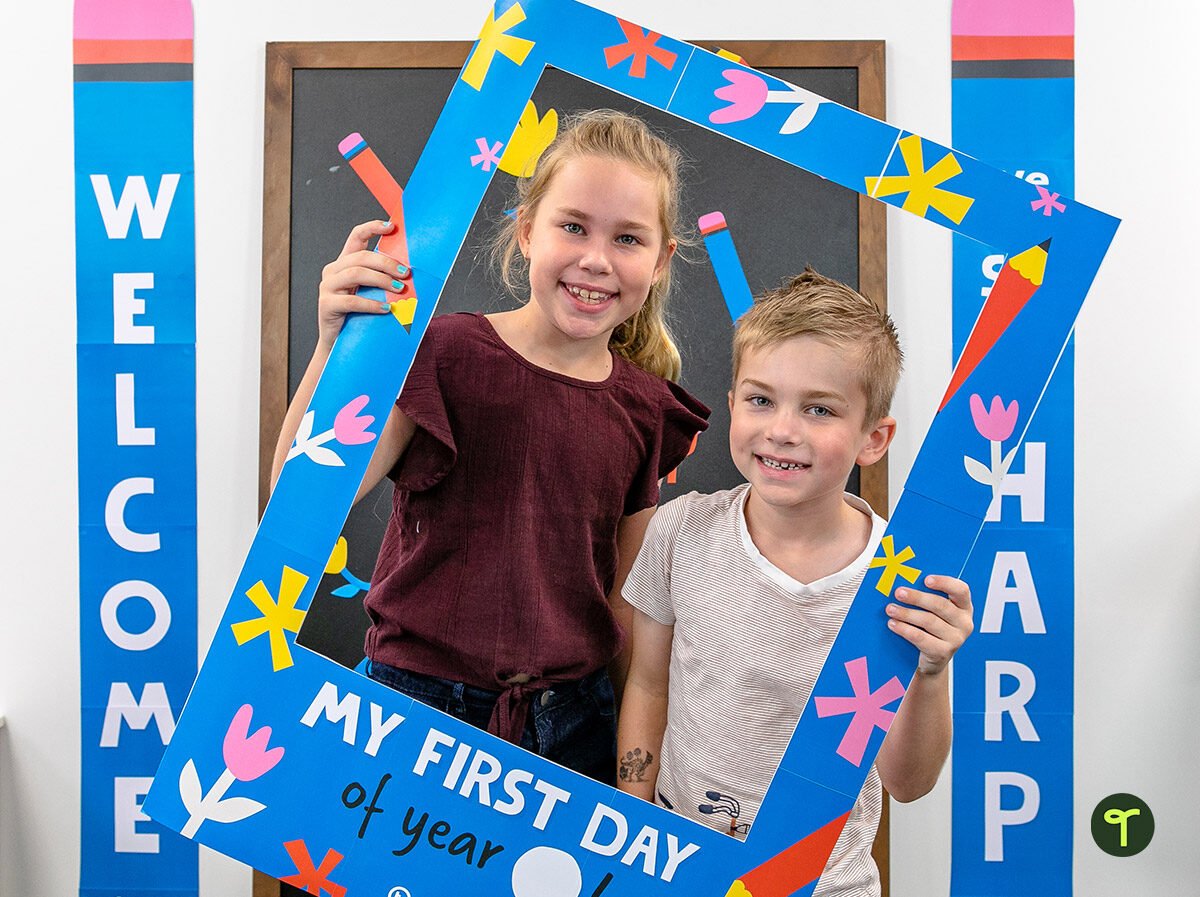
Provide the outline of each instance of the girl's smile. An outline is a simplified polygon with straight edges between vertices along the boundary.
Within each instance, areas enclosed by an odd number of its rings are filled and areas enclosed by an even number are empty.
[[[597,156],[580,156],[563,162],[530,218],[520,220],[519,246],[529,260],[530,300],[527,310],[549,342],[591,342],[605,352],[613,330],[641,309],[655,280],[661,275],[675,247],[664,240],[660,218],[661,189],[655,177],[623,161]]]

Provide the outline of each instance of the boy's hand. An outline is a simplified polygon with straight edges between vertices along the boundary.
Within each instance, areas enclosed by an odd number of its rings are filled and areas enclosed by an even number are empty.
[[[911,607],[889,602],[886,608],[889,628],[918,648],[920,654],[917,671],[926,674],[935,674],[944,670],[950,659],[973,630],[971,594],[968,585],[960,579],[948,576],[930,575],[922,582],[927,588],[945,593],[948,597],[907,588],[897,589],[893,597]]]

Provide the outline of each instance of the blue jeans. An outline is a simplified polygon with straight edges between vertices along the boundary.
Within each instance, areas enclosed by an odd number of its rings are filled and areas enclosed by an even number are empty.
[[[614,691],[606,670],[602,668],[578,681],[562,683],[533,694],[526,726],[519,743],[522,748],[603,783],[615,786],[616,748],[616,719]],[[498,697],[497,692],[369,661],[366,672],[370,678],[480,729],[486,729]]]

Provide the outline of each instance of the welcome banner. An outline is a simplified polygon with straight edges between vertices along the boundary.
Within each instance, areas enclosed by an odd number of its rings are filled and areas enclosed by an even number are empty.
[[[951,893],[957,897],[984,895],[1068,895],[1072,892],[1074,566],[1074,388],[1073,341],[1068,343],[1040,401],[1022,447],[1015,449],[1014,424],[1027,410],[1010,395],[982,395],[972,411],[978,435],[977,451],[963,460],[969,476],[992,487],[994,498],[964,574],[976,599],[976,632],[955,658],[952,865]],[[1048,220],[1072,217],[1074,133],[1073,4],[1068,0],[955,0],[952,19],[953,143],[1030,185],[1029,211]],[[987,296],[1009,282],[1028,292],[1039,286],[1055,242],[1015,256],[956,235],[953,250],[954,355],[961,354]]]
[[[141,806],[196,672],[195,288],[192,45],[192,9],[188,0],[77,0],[74,10],[74,74],[77,313],[81,699],[82,714],[80,894],[86,897],[177,897],[198,892],[196,846],[150,820]]]

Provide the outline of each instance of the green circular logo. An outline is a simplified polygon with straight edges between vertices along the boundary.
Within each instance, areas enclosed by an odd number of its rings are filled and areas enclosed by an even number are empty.
[[[1145,849],[1153,838],[1155,825],[1153,815],[1148,805],[1138,797],[1127,793],[1118,793],[1109,796],[1100,801],[1093,812],[1091,819],[1091,829],[1093,838],[1100,849],[1111,855],[1122,857],[1135,855]]]

